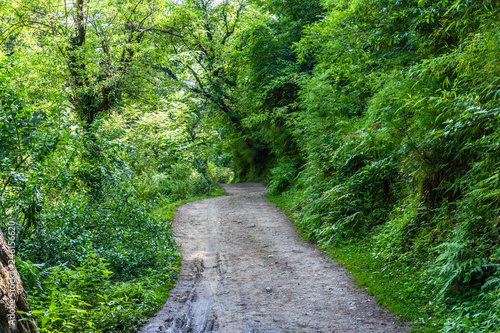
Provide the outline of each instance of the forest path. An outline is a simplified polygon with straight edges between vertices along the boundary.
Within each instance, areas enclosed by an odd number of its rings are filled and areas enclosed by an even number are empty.
[[[141,329],[142,333],[168,332],[173,333],[189,332],[196,333],[209,332],[232,333],[277,333],[294,332],[298,333],[395,332],[407,332],[406,328],[395,324],[395,317],[380,307],[374,298],[354,287],[348,273],[341,267],[312,245],[302,240],[283,212],[267,200],[265,185],[258,183],[221,185],[228,195],[189,203],[179,207],[173,225],[183,258],[182,267],[177,284],[163,308]]]

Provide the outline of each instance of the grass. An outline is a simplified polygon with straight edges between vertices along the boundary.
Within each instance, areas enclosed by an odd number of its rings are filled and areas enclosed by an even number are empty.
[[[398,315],[400,321],[414,324],[412,332],[435,332],[434,328],[427,325],[431,315],[432,309],[431,305],[433,297],[428,287],[423,282],[425,275],[425,271],[422,267],[412,266],[404,263],[399,260],[392,263],[377,259],[373,251],[374,245],[372,240],[368,238],[358,243],[327,249],[331,256],[337,260],[340,265],[344,265],[353,276],[359,286],[364,287],[365,291],[375,296],[381,306]]]

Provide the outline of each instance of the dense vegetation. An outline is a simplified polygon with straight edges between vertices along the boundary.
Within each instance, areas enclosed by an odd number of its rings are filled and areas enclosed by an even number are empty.
[[[13,220],[17,225],[17,261],[34,315],[43,332],[131,332],[164,303],[179,268],[179,259],[169,223],[177,206],[183,201],[221,193],[216,183],[231,180],[230,158],[225,156],[215,121],[208,119],[206,102],[169,85],[161,69],[162,51],[153,47],[166,38],[163,32],[152,32],[152,27],[160,27],[162,4],[122,2],[77,1],[73,9],[52,1],[27,2],[5,1],[1,8],[3,48],[0,52],[0,196],[2,225]]]
[[[212,193],[219,181],[265,180],[269,183],[271,199],[286,209],[305,237],[332,251],[385,306],[413,322],[415,331],[444,332],[500,332],[500,116],[500,12],[496,0],[328,0],[168,1],[63,1],[4,1],[0,10],[0,126],[1,218],[3,227],[9,219],[17,222],[18,262],[35,316],[45,331],[133,331],[144,317],[162,304],[180,263],[168,222],[178,202]]]
[[[272,199],[287,208],[305,237],[315,241],[341,259],[385,305],[417,323],[415,330],[451,332],[498,332],[500,325],[500,233],[499,216],[500,198],[499,105],[499,7],[496,1],[408,1],[361,0],[357,1],[325,1],[323,10],[309,2],[265,2],[260,11],[269,14],[246,25],[233,45],[235,89],[240,97],[245,123],[256,136],[263,137],[274,161],[266,165]]]

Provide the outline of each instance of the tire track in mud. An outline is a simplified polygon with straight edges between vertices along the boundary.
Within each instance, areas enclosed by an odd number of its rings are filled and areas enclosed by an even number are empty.
[[[174,222],[176,238],[183,256],[182,267],[177,284],[163,308],[141,329],[141,333],[202,333],[209,332],[232,333],[283,333],[406,332],[408,328],[396,324],[396,318],[378,305],[374,298],[354,287],[347,272],[312,245],[300,239],[294,227],[283,213],[267,200],[265,185],[257,183],[222,185],[228,196],[192,202],[179,207]]]

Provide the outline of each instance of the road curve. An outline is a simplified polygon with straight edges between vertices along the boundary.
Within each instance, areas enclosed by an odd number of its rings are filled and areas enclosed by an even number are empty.
[[[231,333],[317,333],[378,332],[382,333],[407,332],[408,328],[396,324],[396,318],[378,305],[375,299],[353,286],[350,276],[345,270],[312,245],[302,240],[283,212],[267,200],[265,185],[258,183],[222,185],[227,196],[192,202],[178,208],[174,223],[176,238],[183,256],[182,267],[177,284],[164,307],[141,328],[141,333],[203,333],[208,332]]]

